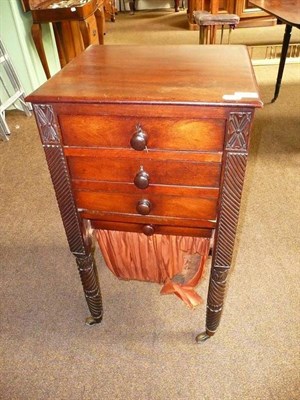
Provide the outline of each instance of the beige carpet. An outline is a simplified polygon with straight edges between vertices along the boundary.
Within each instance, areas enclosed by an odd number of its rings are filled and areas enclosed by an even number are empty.
[[[219,330],[214,338],[200,345],[195,345],[194,336],[204,329],[205,307],[200,307],[191,313],[176,297],[159,295],[159,285],[118,281],[102,263],[100,253],[96,252],[105,308],[103,324],[92,327],[84,326],[84,319],[88,314],[75,262],[68,248],[34,120],[16,111],[6,116],[12,131],[10,142],[0,142],[0,277],[1,281],[0,362],[0,398],[4,400],[91,400],[226,400],[300,399],[299,346],[300,188],[300,97],[300,65],[287,65],[280,96],[275,104],[268,104],[272,97],[277,70],[276,66],[254,68],[266,107],[256,113],[236,247],[235,265],[232,270],[226,304]],[[184,30],[178,23],[183,13],[172,15],[175,24],[165,31],[151,31],[151,27],[139,28],[147,14],[119,15],[116,22],[108,26],[107,43],[149,43],[158,38],[163,45],[171,39],[178,44],[196,42],[198,33]],[[198,289],[204,298],[207,277]],[[170,13],[161,14],[161,19],[170,18]]]

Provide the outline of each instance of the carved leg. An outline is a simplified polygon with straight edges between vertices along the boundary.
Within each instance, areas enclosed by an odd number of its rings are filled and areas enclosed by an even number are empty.
[[[92,316],[86,319],[86,325],[92,325],[101,322],[103,314],[102,300],[101,295],[96,268],[92,254],[86,255],[76,256],[76,260],[85,295],[88,306]]]
[[[229,269],[230,268],[221,268],[213,266],[211,271],[210,282],[208,292],[207,308],[206,321],[206,331],[200,334],[196,337],[196,341],[199,343],[204,341],[213,336],[218,327],[220,322],[224,299],[225,295],[226,281]]]
[[[238,220],[241,197],[247,160],[247,153],[249,141],[249,132],[252,116],[251,112],[232,112],[229,116],[224,148],[225,165],[223,173],[224,178],[221,190],[221,200],[219,205],[220,209],[213,254],[211,274],[207,300],[206,331],[195,338],[198,343],[204,341],[214,335],[219,325],[223,308],[227,278],[231,263]]]
[[[91,239],[88,224],[83,222],[78,214],[74,200],[72,190],[68,168],[60,140],[59,126],[51,105],[33,105],[34,110],[50,173],[67,238],[71,252],[75,255],[88,307],[92,316],[85,321],[90,325],[101,322],[102,316],[102,303],[99,282],[91,250]]]
[[[36,23],[33,23],[31,30],[32,37],[37,51],[43,67],[45,74],[48,80],[51,77],[45,53],[42,38],[42,32],[41,25]]]

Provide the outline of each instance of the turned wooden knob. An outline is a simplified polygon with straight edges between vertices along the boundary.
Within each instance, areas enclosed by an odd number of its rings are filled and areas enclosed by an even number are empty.
[[[142,230],[143,232],[146,236],[150,236],[154,234],[155,230],[153,226],[151,225],[147,225],[143,226]]]
[[[136,175],[134,179],[134,182],[135,186],[141,189],[144,189],[148,187],[149,185],[149,175],[146,171],[145,172],[141,166],[141,169]]]
[[[135,134],[132,137],[130,143],[132,148],[138,151],[141,151],[145,149],[147,145],[148,137],[147,133],[143,131],[140,125],[137,125]]]
[[[144,215],[148,215],[150,213],[151,209],[151,203],[150,201],[146,199],[141,199],[137,204],[136,209],[139,214]]]

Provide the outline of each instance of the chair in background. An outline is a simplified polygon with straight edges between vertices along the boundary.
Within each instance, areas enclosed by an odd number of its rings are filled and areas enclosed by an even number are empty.
[[[216,35],[217,27],[221,27],[221,32],[220,43],[223,43],[224,27],[227,26],[229,30],[228,35],[228,43],[230,43],[230,38],[232,30],[237,26],[240,20],[239,16],[235,14],[222,13],[218,13],[219,5],[219,0],[211,0],[211,7],[210,11],[194,11],[194,18],[196,23],[199,27],[199,44],[215,44],[216,40]]]

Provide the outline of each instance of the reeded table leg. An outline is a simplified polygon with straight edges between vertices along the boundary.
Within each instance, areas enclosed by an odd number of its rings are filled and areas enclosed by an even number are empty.
[[[219,325],[223,308],[227,278],[231,263],[238,220],[242,190],[247,160],[249,141],[249,133],[252,116],[251,112],[232,112],[229,116],[225,142],[223,178],[223,182],[221,190],[220,210],[212,259],[212,265],[207,300],[206,327],[206,331],[195,338],[198,343],[202,342],[214,335]]]
[[[87,255],[89,256],[77,256],[76,260],[84,291],[88,307],[92,315],[86,319],[86,325],[92,325],[101,322],[103,314],[102,301],[95,264],[92,254]]]
[[[206,331],[196,336],[197,343],[205,341],[209,338],[214,335],[219,325],[221,317],[225,295],[226,283],[229,268],[221,268],[213,266],[211,271],[210,282],[208,292],[207,306],[206,321]]]
[[[67,162],[62,148],[58,126],[55,114],[51,105],[35,105],[33,106],[43,145],[49,170],[54,187],[57,200],[69,245],[71,251],[75,256],[81,279],[85,296],[91,315],[86,321],[87,325],[92,325],[101,322],[103,313],[101,296],[97,273],[91,249],[92,240],[89,234],[89,229],[88,222],[82,220],[78,214],[72,191]]]

